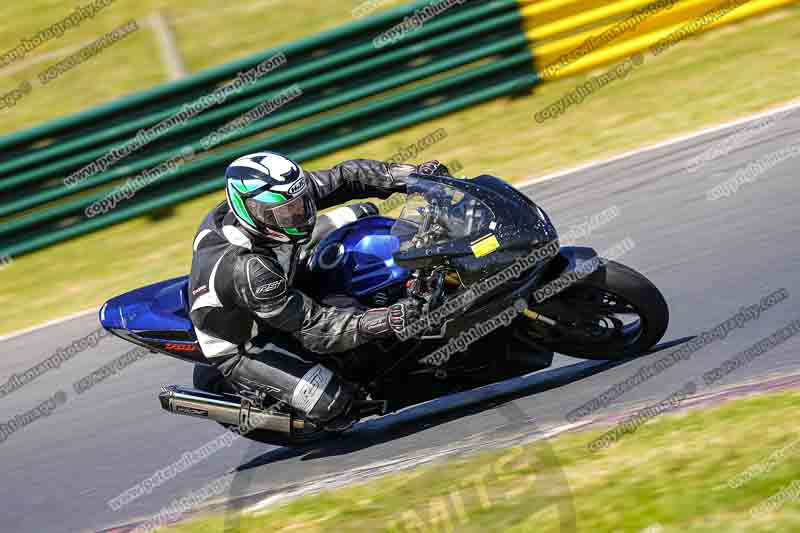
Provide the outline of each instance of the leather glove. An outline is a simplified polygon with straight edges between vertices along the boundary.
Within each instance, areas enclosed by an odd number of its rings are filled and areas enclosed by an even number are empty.
[[[417,167],[415,165],[402,163],[393,163],[388,165],[389,171],[388,172],[391,184],[385,187],[394,192],[406,193],[408,177],[413,173],[417,171]]]
[[[361,316],[358,323],[358,332],[369,337],[378,338],[383,338],[398,334],[404,330],[410,324],[418,320],[421,314],[420,304],[412,299],[406,298],[386,308],[381,308],[371,309]]]
[[[437,160],[431,160],[418,165],[418,172],[424,174],[442,176],[448,177],[452,177],[448,168]]]
[[[397,335],[404,330],[411,324],[419,320],[421,316],[421,303],[411,298],[406,298],[401,300],[389,307],[389,323],[393,332]]]
[[[431,160],[420,165],[404,164],[391,164],[389,167],[389,176],[391,180],[391,185],[387,187],[393,192],[406,193],[406,189],[408,177],[413,173],[417,173],[452,177],[448,168],[437,160]]]

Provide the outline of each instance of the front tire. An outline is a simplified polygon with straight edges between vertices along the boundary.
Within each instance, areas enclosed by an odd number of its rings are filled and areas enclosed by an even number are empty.
[[[546,340],[543,344],[554,351],[565,355],[588,359],[615,360],[638,356],[646,352],[658,343],[666,332],[669,321],[669,312],[667,304],[659,289],[643,275],[624,265],[613,261],[605,261],[605,275],[593,275],[554,297],[560,305],[555,308],[565,309],[563,316],[549,316],[565,326],[558,337]],[[638,320],[626,325],[619,317],[625,315],[636,315]]]

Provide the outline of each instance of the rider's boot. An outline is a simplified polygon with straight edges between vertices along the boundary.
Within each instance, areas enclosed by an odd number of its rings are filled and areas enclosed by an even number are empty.
[[[228,381],[237,389],[247,395],[247,391],[271,397],[291,407],[300,415],[318,426],[347,429],[353,425],[357,419],[350,411],[356,397],[356,388],[326,367],[303,359],[299,356],[277,347],[253,354],[240,354],[219,364],[219,368]]]

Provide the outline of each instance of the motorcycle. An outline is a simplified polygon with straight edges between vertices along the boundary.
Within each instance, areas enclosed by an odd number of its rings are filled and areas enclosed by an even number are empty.
[[[638,356],[658,343],[668,327],[669,311],[662,294],[646,277],[620,263],[599,257],[593,248],[559,245],[557,231],[546,213],[529,198],[498,177],[482,175],[469,179],[416,174],[409,179],[405,206],[397,219],[379,215],[360,219],[331,232],[315,247],[308,266],[306,294],[325,304],[360,308],[383,307],[408,296],[421,302],[422,318],[406,327],[397,340],[377,340],[348,352],[323,357],[321,363],[340,374],[359,390],[352,409],[358,418],[390,413],[404,407],[547,368],[552,362],[554,352],[586,359],[613,360]],[[136,345],[195,364],[193,386],[166,385],[158,395],[163,408],[169,412],[213,420],[254,440],[285,446],[297,446],[341,432],[316,425],[282,402],[253,398],[234,389],[203,356],[188,314],[187,275],[144,287],[110,299],[100,310],[101,325],[113,334]]]

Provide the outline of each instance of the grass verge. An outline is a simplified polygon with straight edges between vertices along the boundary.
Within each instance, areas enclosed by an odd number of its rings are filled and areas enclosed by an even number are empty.
[[[794,498],[781,496],[800,476],[800,467],[793,454],[800,450],[797,432],[786,422],[795,416],[800,392],[794,391],[743,398],[709,410],[697,410],[658,417],[602,452],[589,452],[586,445],[603,431],[593,431],[562,435],[547,442],[563,470],[570,490],[558,490],[556,471],[543,465],[541,443],[483,454],[381,478],[365,484],[324,492],[266,509],[261,515],[242,518],[240,533],[273,532],[449,531],[468,532],[567,532],[559,524],[572,505],[578,531],[597,533],[640,532],[674,533],[691,531],[784,532],[800,530],[800,506]],[[162,530],[171,533],[209,533],[223,530],[223,516],[210,516]],[[770,512],[751,514],[769,499],[777,503]],[[743,473],[756,473],[749,480]],[[740,486],[732,480],[747,481]]]
[[[683,42],[658,58],[646,54],[644,65],[587,98],[580,106],[569,108],[564,115],[539,125],[533,115],[585,80],[606,70],[607,66],[579,77],[540,86],[529,96],[492,101],[307,163],[310,168],[328,166],[349,157],[385,158],[439,128],[445,128],[448,136],[419,156],[420,160],[437,158],[446,162],[460,161],[466,174],[492,173],[512,180],[570,166],[764,109],[795,98],[800,80],[798,38],[800,34],[800,8],[782,10]],[[119,293],[149,283],[186,273],[190,265],[192,237],[204,213],[224,197],[220,193],[204,196],[178,206],[166,217],[143,217],[0,265],[0,335],[96,305]],[[237,28],[230,42],[243,45],[236,55],[221,36],[207,40],[213,22],[226,35],[228,25],[202,19],[204,13],[213,11],[213,7],[184,8],[195,13],[194,32],[184,27],[181,45],[190,52],[190,67],[206,66],[201,57],[225,60],[275,43],[258,37],[264,33]],[[322,7],[308,0],[288,4],[281,0],[269,4],[252,1],[253,11],[244,11],[250,25],[261,4],[264,10],[279,9],[288,17],[303,17],[304,26],[286,24],[305,34],[349,20],[353,6]],[[72,94],[83,94],[65,81],[61,94],[54,84],[47,92],[57,99],[37,105],[22,100],[16,108],[29,105],[59,113],[77,110],[61,104]],[[166,1],[148,0],[133,8],[122,0],[111,11],[120,23],[130,18],[125,9],[138,13],[145,8],[164,5]],[[88,64],[68,75],[80,80],[94,79]],[[271,38],[283,40],[297,36],[276,30]],[[0,43],[8,48],[14,44],[6,35]],[[123,85],[114,86],[125,91],[143,87]],[[145,85],[153,83],[158,76],[151,72]],[[241,41],[246,34],[254,37],[244,46]],[[169,9],[178,9],[187,2],[175,2]],[[46,0],[35,0],[34,5],[46,6]],[[141,79],[131,72],[125,79]],[[134,47],[135,41],[119,45]],[[18,125],[29,123],[23,116]]]

